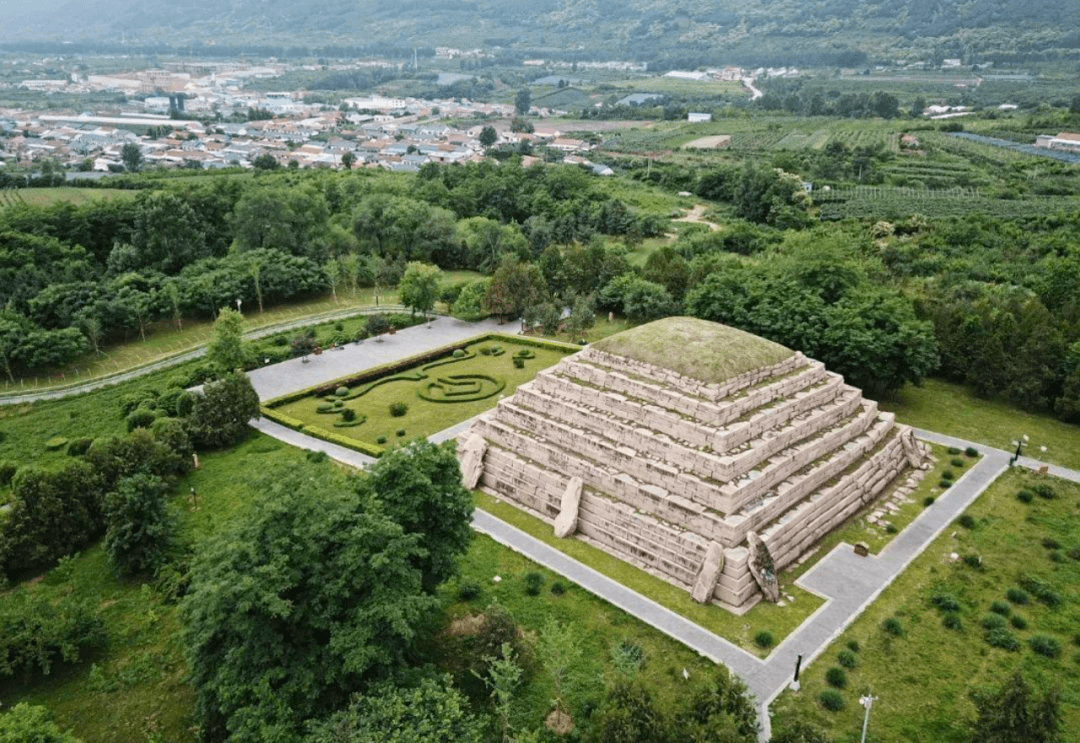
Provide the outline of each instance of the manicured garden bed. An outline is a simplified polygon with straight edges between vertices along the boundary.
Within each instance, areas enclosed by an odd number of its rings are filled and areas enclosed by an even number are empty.
[[[518,386],[532,379],[538,371],[551,366],[576,349],[572,346],[499,335],[492,335],[469,341],[296,393],[267,403],[265,411],[269,418],[305,433],[377,456],[387,447],[418,437],[427,437],[490,409],[502,398],[511,395]]]

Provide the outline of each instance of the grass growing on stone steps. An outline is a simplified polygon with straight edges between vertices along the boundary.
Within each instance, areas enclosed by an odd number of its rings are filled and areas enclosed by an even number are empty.
[[[1026,433],[1030,438],[1030,445],[1024,448],[1026,456],[1080,470],[1080,426],[1063,423],[1047,414],[1026,412],[999,400],[979,398],[963,386],[935,379],[927,379],[921,387],[906,386],[889,398],[880,402],[881,409],[895,412],[899,421],[909,425],[1011,451],[1016,447],[1010,443]],[[1040,452],[1039,446],[1047,446],[1047,452]]]
[[[868,691],[879,697],[871,714],[870,735],[882,743],[920,740],[938,743],[967,743],[966,721],[975,715],[968,693],[973,688],[997,688],[1018,667],[1036,688],[1060,687],[1063,741],[1076,741],[1080,723],[1080,650],[1074,641],[1080,622],[1080,561],[1066,556],[1069,549],[1080,548],[1080,485],[1015,470],[1002,475],[965,513],[974,519],[974,528],[949,527],[899,576],[864,613],[803,672],[801,693],[785,692],[774,705],[774,732],[795,715],[822,727],[837,741],[857,741],[864,713],[857,698]],[[1031,596],[1027,604],[1010,603],[1010,615],[1020,615],[1027,622],[1024,630],[1007,625],[1020,644],[1014,652],[988,645],[981,622],[995,601],[1006,601],[1008,589],[1018,587],[1024,574],[1040,579],[1056,593],[1061,603],[1053,608]],[[855,667],[848,670],[843,710],[829,713],[819,705],[818,696],[826,687],[825,674],[852,639],[859,644]],[[936,594],[952,596],[958,605],[959,630],[943,626],[945,613],[931,602]],[[1027,644],[1034,635],[1051,635],[1062,649],[1058,658],[1047,658],[1032,651]],[[1048,483],[1057,493],[1052,501],[1037,497],[1028,505],[1014,497],[1021,488]],[[893,616],[901,621],[902,635],[893,637],[882,630],[883,621]],[[982,558],[980,568],[947,558],[952,553]],[[1043,546],[1048,539],[1060,543],[1060,550]]]
[[[477,506],[595,570],[691,621],[760,657],[766,657],[769,651],[754,645],[753,638],[758,631],[767,630],[773,634],[778,644],[822,604],[822,599],[795,586],[781,573],[782,592],[791,595],[795,600],[780,606],[762,602],[742,616],[737,616],[720,607],[695,603],[689,593],[580,540],[554,538],[551,526],[515,507],[482,492],[475,492]]]

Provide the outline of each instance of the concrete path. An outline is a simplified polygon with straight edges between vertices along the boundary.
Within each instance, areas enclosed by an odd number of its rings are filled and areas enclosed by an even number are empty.
[[[769,705],[791,682],[797,657],[801,654],[805,670],[915,558],[1007,468],[1010,453],[927,431],[916,431],[920,438],[949,446],[976,448],[985,456],[875,556],[857,557],[851,545],[840,544],[795,582],[826,602],[763,660],[478,508],[473,515],[473,528],[564,577],[714,661],[722,663],[745,680],[758,702],[762,742],[771,736]],[[443,318],[430,329],[423,325],[399,332],[380,345],[369,341],[342,351],[326,352],[320,359],[302,367],[297,360],[264,368],[252,374],[261,398],[272,397],[412,355],[499,327],[492,324],[471,325]],[[335,460],[361,469],[375,460],[355,451],[309,437],[263,419],[252,423],[259,430],[296,446],[327,452]],[[430,437],[432,441],[448,440],[469,426],[471,419]],[[1080,472],[1052,466],[1052,474],[1080,482]],[[1042,463],[1023,457],[1019,464],[1037,469]]]

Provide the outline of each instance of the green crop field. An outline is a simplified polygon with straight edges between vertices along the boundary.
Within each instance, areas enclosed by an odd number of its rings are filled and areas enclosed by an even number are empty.
[[[117,198],[129,198],[134,195],[134,191],[118,189],[104,189],[61,187],[51,187],[47,188],[11,189],[0,191],[0,208],[20,204],[25,204],[37,206],[47,206],[57,203],[65,203],[80,204],[98,200],[105,200]]]

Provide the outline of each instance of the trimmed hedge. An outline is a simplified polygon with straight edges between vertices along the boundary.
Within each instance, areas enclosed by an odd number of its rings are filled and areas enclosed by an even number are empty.
[[[330,443],[336,444],[376,458],[381,457],[385,450],[365,442],[343,436],[315,426],[305,426],[302,430],[303,433]]]

